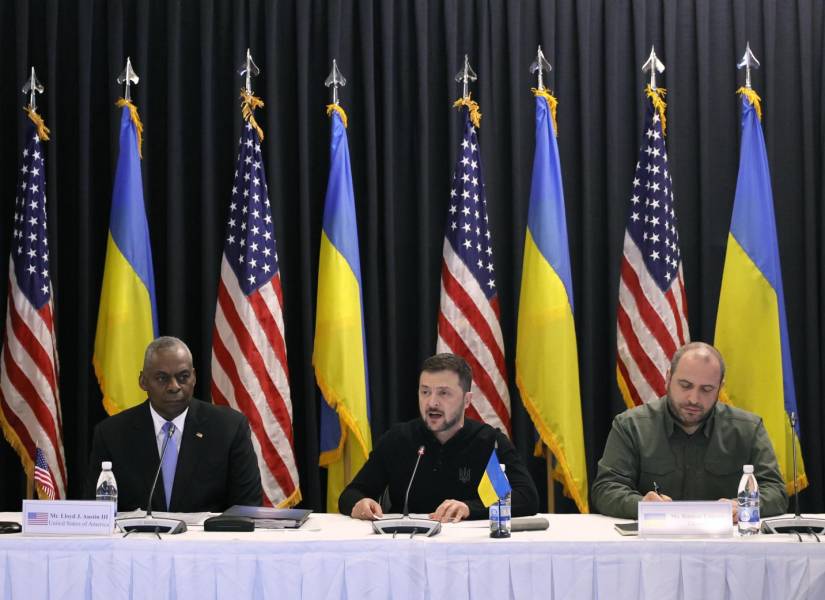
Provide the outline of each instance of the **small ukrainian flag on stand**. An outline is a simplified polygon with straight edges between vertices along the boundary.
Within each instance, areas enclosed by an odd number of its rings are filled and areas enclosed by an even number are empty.
[[[511,486],[504,472],[497,456],[495,447],[492,452],[484,473],[478,487],[478,494],[485,507],[488,507],[499,501],[505,497],[511,492]]]

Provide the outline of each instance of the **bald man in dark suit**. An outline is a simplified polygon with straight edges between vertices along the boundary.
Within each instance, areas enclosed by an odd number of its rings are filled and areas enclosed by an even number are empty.
[[[95,429],[84,494],[88,498],[94,498],[96,484],[102,461],[110,461],[118,486],[118,511],[145,508],[154,475],[158,469],[162,444],[169,436],[167,457],[152,499],[152,510],[176,512],[221,512],[233,504],[260,505],[262,498],[260,474],[246,417],[231,408],[213,405],[193,398],[195,375],[191,353],[182,341],[171,337],[161,337],[151,343],[147,349],[139,382],[149,398],[144,403],[105,419]]]

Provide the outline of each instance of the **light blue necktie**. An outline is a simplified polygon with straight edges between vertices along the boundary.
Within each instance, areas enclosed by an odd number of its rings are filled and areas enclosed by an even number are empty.
[[[171,505],[171,496],[178,456],[178,448],[174,440],[173,435],[176,429],[173,422],[167,421],[162,428],[164,438],[168,437],[168,444],[163,459],[162,468],[164,488],[168,511]]]

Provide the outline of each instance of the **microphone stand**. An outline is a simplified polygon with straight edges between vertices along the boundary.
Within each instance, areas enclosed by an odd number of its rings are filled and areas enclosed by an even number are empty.
[[[162,467],[165,454],[174,431],[170,428],[162,446],[159,464],[149,494],[146,515],[142,517],[127,517],[114,520],[119,528],[126,533],[123,537],[135,532],[142,532],[155,533],[160,540],[160,533],[173,534],[183,533],[187,530],[186,523],[182,520],[170,518],[152,517],[152,499]]]
[[[763,531],[770,534],[779,533],[789,533],[796,534],[800,542],[802,541],[801,534],[810,534],[820,541],[818,536],[825,533],[825,519],[803,517],[800,512],[799,501],[797,455],[796,449],[797,445],[796,431],[797,421],[797,414],[793,411],[789,416],[791,425],[792,435],[793,480],[795,507],[795,517],[781,517],[764,520],[762,524]]]
[[[414,519],[409,516],[409,511],[408,506],[410,490],[422,456],[425,450],[425,446],[421,445],[417,451],[418,455],[414,467],[405,495],[403,514],[401,518],[389,519],[383,519],[372,522],[373,531],[377,534],[392,534],[394,539],[398,533],[405,534],[410,533],[410,540],[417,534],[423,535],[429,537],[436,535],[441,531],[441,522],[429,519]]]

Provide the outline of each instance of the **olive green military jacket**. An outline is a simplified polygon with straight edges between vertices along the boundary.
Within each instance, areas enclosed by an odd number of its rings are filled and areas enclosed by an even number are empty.
[[[762,517],[782,514],[787,510],[788,498],[771,442],[760,417],[748,412],[718,402],[704,425],[690,436],[675,423],[663,397],[632,409],[615,417],[591,492],[591,502],[597,511],[609,516],[633,519],[637,518],[637,505],[645,493],[654,489],[654,481],[661,492],[675,500],[714,500],[722,498],[736,498],[743,465],[752,464],[759,485]]]

